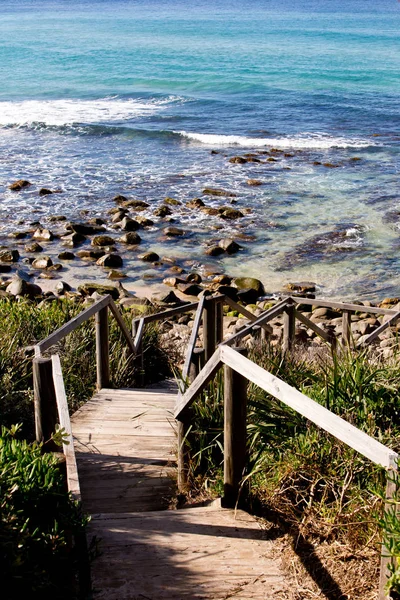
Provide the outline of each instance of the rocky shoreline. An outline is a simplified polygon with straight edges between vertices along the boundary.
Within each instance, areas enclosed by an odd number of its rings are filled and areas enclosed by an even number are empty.
[[[177,199],[166,197],[160,206],[150,207],[147,202],[118,195],[113,198],[113,206],[104,216],[70,221],[63,215],[51,215],[45,224],[34,222],[10,234],[0,249],[0,296],[12,298],[27,297],[38,302],[55,300],[58,296],[66,296],[78,302],[88,302],[102,294],[109,293],[122,305],[131,308],[134,314],[176,306],[205,294],[223,294],[240,303],[256,316],[286,295],[296,295],[314,298],[318,288],[314,282],[289,283],[283,291],[268,294],[260,280],[248,277],[232,277],[223,271],[220,263],[200,263],[190,258],[178,259],[171,256],[161,256],[151,247],[141,251],[147,230],[156,231],[159,239],[176,244],[189,233],[175,224],[182,211],[201,211],[224,222],[237,222],[249,211],[226,205],[226,199],[236,202],[234,193],[222,189],[207,188],[203,192],[206,197],[224,199],[220,207],[208,205],[199,197],[183,204]],[[314,306],[301,305],[297,308],[313,322],[337,337],[342,335],[342,320],[339,310],[318,307],[317,299]],[[362,311],[362,306],[373,306],[369,301],[357,302],[361,310],[351,316],[351,333],[354,343],[371,333],[385,321],[385,317],[377,317]],[[204,248],[204,256],[213,258],[241,253],[246,233],[242,232],[241,236],[210,238]],[[147,285],[143,299],[120,282],[129,280],[129,271],[123,269],[133,255],[137,263],[136,269],[144,271],[150,266],[158,275],[146,278],[146,272],[141,274]],[[168,327],[168,337],[183,346],[190,335],[190,314],[176,319],[172,330]],[[226,305],[224,320],[224,331],[226,335],[236,332],[248,321]],[[317,335],[303,324],[298,324],[296,331],[296,341],[311,346],[323,343]],[[394,347],[393,328],[382,333],[376,341],[385,356],[390,356]],[[278,317],[270,323],[270,340],[272,344],[280,344],[283,329],[282,318]],[[8,187],[18,193],[32,186],[27,180],[18,180]],[[376,306],[398,309],[400,305],[398,298],[386,298]],[[82,282],[71,281],[67,275],[82,270],[81,281],[88,272],[87,280]],[[47,196],[60,191],[40,187],[39,196]],[[260,185],[257,181],[250,180],[248,185]],[[242,160],[255,160],[253,154]],[[217,232],[223,229],[223,225],[214,227]],[[104,282],[105,278],[112,281],[107,286]],[[238,163],[240,157],[233,157]],[[151,210],[153,219],[148,215]]]

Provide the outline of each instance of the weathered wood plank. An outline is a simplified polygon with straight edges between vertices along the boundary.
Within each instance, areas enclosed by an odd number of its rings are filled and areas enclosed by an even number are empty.
[[[220,346],[221,356],[222,361],[260,387],[298,412],[302,415],[375,463],[389,469],[394,452],[379,442],[358,429],[340,417],[334,414],[319,404],[275,376],[269,373],[231,348],[224,346]]]
[[[190,367],[192,360],[193,352],[196,344],[197,338],[203,315],[204,306],[205,300],[205,295],[200,300],[197,306],[197,309],[193,326],[188,346],[184,366],[182,372],[182,377],[184,383],[188,376]]]
[[[396,312],[394,315],[374,331],[361,343],[357,342],[357,346],[366,345],[370,344],[373,341],[384,331],[391,326],[397,322],[397,321],[400,317],[400,312]]]
[[[59,416],[60,425],[68,436],[67,443],[63,443],[63,451],[66,457],[67,479],[67,484],[68,488],[75,500],[81,500],[81,496],[78,472],[74,446],[68,406],[65,390],[60,360],[58,355],[52,355],[53,378],[56,398]]]
[[[121,314],[119,309],[115,303],[111,297],[109,307],[119,326],[124,336],[127,343],[132,354],[136,354],[136,350],[134,342],[123,317]]]
[[[240,331],[234,334],[225,340],[220,346],[230,346],[234,343],[242,338],[252,332],[254,326],[259,325],[261,326],[274,318],[279,315],[284,311],[285,307],[292,303],[292,301],[289,297],[289,299],[285,299],[280,302],[266,311],[259,317],[247,326]]]
[[[301,297],[289,297],[294,303],[299,304],[304,304],[314,306],[345,310],[352,312],[362,312],[374,314],[385,315],[393,315],[398,311],[391,309],[385,309],[376,307],[372,307],[361,305],[347,303],[343,303],[334,301],[328,301],[321,299],[312,299]]]
[[[236,598],[240,600],[263,600],[281,597],[283,578],[274,544],[260,527],[256,520],[241,511],[233,511],[216,508],[193,509],[125,515],[116,515],[100,515],[91,521],[90,533],[102,539],[104,554],[93,564],[94,586],[97,591],[95,600],[132,600],[132,588],[138,598],[151,598],[159,600],[183,600]]]
[[[295,318],[297,319],[305,325],[323,339],[328,342],[330,338],[328,334],[321,328],[319,327],[309,319],[302,314],[302,313],[297,310],[295,310]]]
[[[220,368],[222,363],[221,364],[219,349],[217,349],[211,358],[200,372],[198,376],[185,393],[185,394],[178,396],[176,407],[174,412],[174,416],[177,420],[181,416],[184,410],[188,408],[199,394],[203,391],[206,386],[212,379]]]

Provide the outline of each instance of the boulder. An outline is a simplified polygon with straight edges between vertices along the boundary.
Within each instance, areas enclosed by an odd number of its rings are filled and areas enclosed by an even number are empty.
[[[138,230],[141,226],[139,222],[126,216],[121,220],[120,226],[123,231],[132,232]]]
[[[66,293],[67,291],[71,291],[71,286],[67,283],[63,281],[58,281],[55,288],[57,294],[62,295]]]
[[[177,289],[181,292],[186,295],[192,296],[196,296],[202,292],[203,290],[204,289],[197,284],[193,283],[181,283],[177,285]]]
[[[128,200],[128,198],[122,195],[118,194],[113,199],[115,202],[120,203],[127,202]]]
[[[154,225],[154,223],[152,220],[142,216],[138,216],[137,215],[136,220],[141,226],[142,227],[150,227]]]
[[[256,289],[250,288],[245,288],[243,289],[239,289],[237,293],[237,298],[245,304],[254,304],[257,300],[260,295],[260,294]]]
[[[67,251],[64,251],[57,255],[60,260],[73,260],[75,259],[75,255],[71,252]]]
[[[53,233],[48,229],[44,228],[37,228],[33,234],[33,238],[36,240],[43,241],[51,241],[55,238],[54,237]]]
[[[105,252],[102,250],[95,251],[93,250],[81,250],[76,253],[77,257],[83,260],[97,260],[103,256],[104,256]]]
[[[138,258],[146,262],[155,262],[159,261],[160,258],[158,254],[152,251],[150,251],[146,253],[138,256]]]
[[[111,269],[107,276],[108,279],[117,280],[122,279],[127,277],[128,276],[124,273],[123,272],[112,269]]]
[[[238,156],[234,156],[229,159],[229,162],[235,164],[243,164],[247,163],[247,159],[243,158],[245,157]]]
[[[208,256],[218,256],[222,254],[224,254],[224,249],[219,246],[215,245],[206,249],[205,252]]]
[[[30,186],[31,184],[30,182],[26,180],[21,179],[14,182],[8,186],[10,190],[15,191],[19,191],[25,188]]]
[[[229,254],[233,254],[238,252],[242,247],[238,244],[232,239],[231,238],[227,238],[219,241],[219,247]]]
[[[133,199],[134,200],[129,200],[124,202],[123,205],[125,208],[140,209],[144,209],[149,207],[150,205],[144,201]]]
[[[209,215],[210,216],[216,216],[220,214],[220,213],[219,209],[212,207],[204,207],[200,209],[202,212]]]
[[[164,234],[169,237],[175,237],[182,236],[186,233],[183,230],[175,227],[168,227],[163,230],[163,232]]]
[[[41,188],[39,191],[39,195],[42,196],[50,195],[54,192],[47,188]]]
[[[43,252],[43,247],[38,243],[37,242],[33,242],[24,246],[24,248],[26,252],[33,253]]]
[[[152,297],[152,301],[153,301],[158,304],[181,304],[183,303],[176,295],[173,291],[171,291],[165,294],[164,293],[155,295]]]
[[[118,210],[118,211],[114,213],[111,220],[113,224],[119,223],[123,220],[126,215],[127,211],[125,210]]]
[[[107,235],[98,235],[100,236],[95,236],[92,240],[91,245],[94,246],[111,246],[115,244],[116,243],[115,239]]]
[[[248,179],[246,182],[247,185],[252,186],[260,186],[264,183],[260,180],[254,179]]]
[[[48,256],[41,256],[41,257],[34,260],[32,264],[33,268],[38,269],[47,269],[47,268],[52,266],[54,264],[53,263],[52,259]]]
[[[240,277],[234,279],[232,285],[240,290],[249,289],[253,289],[258,292],[259,297],[265,293],[264,286],[260,280],[254,278],[248,277]]]
[[[219,197],[223,196],[224,197],[233,197],[231,198],[237,197],[237,194],[232,192],[217,188],[205,188],[202,193],[206,195],[210,195]]]
[[[175,206],[183,204],[180,201],[170,197],[166,197],[164,200],[164,202],[165,204]]]
[[[199,284],[202,283],[202,278],[198,273],[192,272],[193,273],[189,273],[186,278],[186,282],[195,283]]]
[[[61,237],[62,244],[65,246],[70,247],[75,247],[86,241],[86,237],[83,235],[79,233],[73,232],[73,233]]]
[[[8,238],[12,238],[17,240],[24,239],[29,236],[29,232],[23,231],[16,231],[8,234]]]
[[[117,254],[111,253],[113,254],[106,254],[97,260],[96,263],[99,266],[111,268],[118,268],[122,266],[123,262],[122,257]]]
[[[48,216],[48,221],[51,222],[62,222],[67,220],[67,218],[63,215],[53,215],[49,217]]]
[[[220,217],[227,220],[234,220],[240,218],[244,216],[242,212],[239,210],[231,208],[227,208],[222,212],[220,213]]]
[[[119,239],[120,242],[131,245],[136,245],[140,244],[141,240],[141,237],[137,233],[133,231],[129,231],[121,236]]]
[[[93,282],[88,282],[83,284],[78,287],[78,291],[81,295],[86,296],[90,296],[96,292],[100,295],[111,295],[114,300],[117,300],[119,297],[119,291],[115,286],[98,284]]]
[[[18,250],[1,250],[0,253],[0,262],[5,263],[17,262],[19,260],[20,256]]]
[[[167,285],[171,287],[177,287],[179,283],[180,284],[184,284],[187,283],[183,280],[179,278],[175,277],[168,277],[163,279],[163,284]]]
[[[71,222],[65,225],[66,231],[71,231],[83,235],[94,235],[102,233],[106,231],[105,227],[102,225],[96,225],[85,223],[81,223]]]
[[[14,296],[23,296],[32,297],[39,296],[43,293],[40,287],[27,281],[19,275],[15,275],[10,283],[6,289],[7,293],[8,293]]]
[[[188,208],[201,208],[205,206],[204,201],[199,198],[195,198],[191,200],[185,203]]]
[[[312,293],[316,291],[316,284],[312,282],[296,282],[292,283],[289,283],[285,285],[285,289],[292,291],[307,293]]]
[[[172,213],[171,209],[167,206],[161,206],[156,209],[153,212],[154,215],[162,218],[171,215]]]

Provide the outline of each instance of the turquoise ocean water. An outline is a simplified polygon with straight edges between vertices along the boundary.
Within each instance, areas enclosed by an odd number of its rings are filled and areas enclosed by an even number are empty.
[[[91,216],[101,216],[114,205],[112,199],[117,192],[149,202],[149,214],[169,195],[183,202],[202,195],[204,187],[219,187],[237,193],[238,207],[252,209],[240,222],[224,223],[197,211],[177,210],[177,221],[189,233],[183,240],[167,243],[160,236],[160,223],[143,235],[142,249],[152,248],[182,260],[193,256],[199,268],[210,260],[230,274],[249,274],[261,278],[269,291],[278,291],[287,281],[315,280],[322,295],[349,298],[400,295],[400,34],[400,4],[394,0],[268,0],[236,1],[49,0],[0,0],[0,244],[10,232],[36,219],[45,224],[48,215],[63,214],[76,219],[83,209]],[[244,249],[239,256],[205,260],[204,244],[225,235],[242,236]],[[276,159],[239,165],[228,162],[232,156],[271,150],[277,148]],[[18,195],[8,190],[9,182],[25,177],[34,185]],[[144,270],[134,256],[127,262],[132,281],[140,281]],[[43,198],[36,193],[41,186],[60,189],[64,192]],[[221,206],[222,199],[203,199],[212,206]],[[261,180],[261,186],[248,186],[247,179]],[[148,268],[147,276],[160,276]]]

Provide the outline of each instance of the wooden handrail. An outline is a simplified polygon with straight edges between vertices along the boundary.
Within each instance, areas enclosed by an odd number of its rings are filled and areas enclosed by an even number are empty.
[[[330,411],[318,403],[246,358],[231,348],[222,345],[220,349],[220,360],[261,388],[312,422],[349,446],[373,462],[387,469],[391,467],[393,459],[398,457],[397,453],[392,450]]]
[[[68,443],[63,443],[63,450],[66,461],[67,482],[68,490],[74,499],[80,501],[81,496],[78,472],[75,453],[73,438],[68,406],[59,355],[54,355],[51,357],[52,365],[53,379],[60,426],[68,436]]]
[[[202,297],[198,304],[193,326],[186,355],[184,366],[182,372],[182,377],[184,383],[187,378],[189,373],[190,365],[192,361],[193,354],[203,314],[205,300],[206,296],[202,296]]]
[[[44,351],[60,341],[70,333],[101,310],[110,304],[111,296],[108,295],[103,297],[59,328],[42,341],[35,345],[35,356],[40,357]]]
[[[328,342],[329,340],[330,342],[330,337],[323,329],[319,327],[309,319],[302,314],[302,313],[297,310],[295,310],[295,317],[301,322],[323,339]]]
[[[178,394],[177,402],[174,413],[175,419],[179,420],[183,414],[191,405],[199,394],[204,390],[207,385],[213,378],[222,365],[219,348],[217,348],[213,355],[184,394]]]
[[[244,337],[252,331],[254,327],[259,325],[261,326],[274,318],[284,312],[285,308],[289,305],[293,304],[292,298],[286,298],[277,304],[266,311],[264,313],[238,332],[232,335],[219,346],[229,346],[243,337]]]
[[[397,310],[393,309],[387,309],[376,307],[372,307],[361,305],[337,302],[335,301],[329,301],[321,299],[313,299],[301,297],[288,296],[294,303],[315,306],[330,308],[335,309],[345,310],[353,312],[362,312],[374,314],[385,315],[393,315],[397,313]]]

